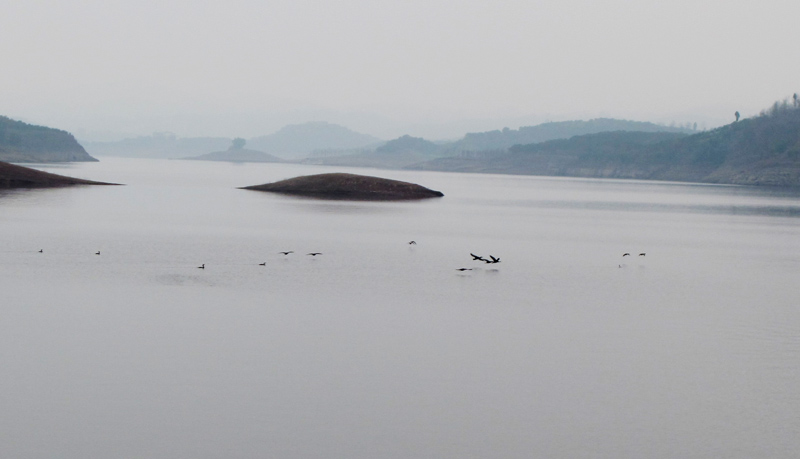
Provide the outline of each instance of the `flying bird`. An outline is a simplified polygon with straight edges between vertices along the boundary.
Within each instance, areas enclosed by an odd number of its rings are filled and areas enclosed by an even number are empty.
[[[642,256],[646,256],[646,253],[639,253],[638,257],[639,255],[640,257]]]
[[[625,253],[621,256],[625,257],[626,256],[630,256],[630,253]]]
[[[490,264],[499,263],[500,261],[500,259],[498,258],[493,257],[495,256],[490,255],[491,260],[483,260],[487,263],[492,263]]]
[[[408,243],[410,245],[416,245],[417,243],[413,240]]]
[[[202,265],[197,267],[199,269],[204,269],[205,267],[205,266],[203,263]]]
[[[291,251],[285,251],[283,252],[279,252],[280,254],[287,255],[295,252]]]
[[[488,261],[485,259],[481,256],[476,255],[472,253],[469,254],[473,257],[473,261],[477,260],[484,261]]]
[[[39,253],[43,253],[43,249],[41,249],[40,248]]]
[[[264,263],[260,263],[259,266],[265,266],[266,264],[266,262],[262,262]]]
[[[102,252],[98,251],[94,254],[96,255],[100,255],[101,253]]]
[[[313,253],[309,253],[306,255],[315,256],[320,255],[323,253],[315,252],[311,252]]]
[[[472,268],[459,268],[455,270],[460,271],[464,272],[462,271],[472,270]]]

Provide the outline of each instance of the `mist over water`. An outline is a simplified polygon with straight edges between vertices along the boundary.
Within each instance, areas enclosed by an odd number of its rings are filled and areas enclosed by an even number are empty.
[[[348,170],[414,182],[445,193],[444,199],[396,203],[317,201],[235,189],[244,186],[335,169],[284,164],[234,164],[109,158],[97,163],[44,166],[43,170],[127,186],[10,191],[0,193],[0,349],[2,456],[33,458],[150,457],[154,458],[279,457],[371,458],[444,457],[728,458],[789,457],[800,448],[800,396],[795,386],[800,376],[800,286],[800,194],[793,191],[668,183],[394,171]],[[496,265],[473,261],[470,253],[501,258]]]

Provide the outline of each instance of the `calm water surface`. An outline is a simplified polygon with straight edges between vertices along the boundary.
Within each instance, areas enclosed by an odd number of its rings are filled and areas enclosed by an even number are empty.
[[[306,166],[119,159],[109,158],[98,163],[40,166],[44,170],[85,178],[126,183],[125,187],[80,187],[0,192],[0,456],[12,458],[749,458],[792,458],[800,449],[800,193],[739,187],[399,171],[350,170],[419,183],[445,193],[444,199],[406,203],[333,202],[291,198],[235,188],[335,169]],[[493,266],[470,260],[470,252],[503,260]]]

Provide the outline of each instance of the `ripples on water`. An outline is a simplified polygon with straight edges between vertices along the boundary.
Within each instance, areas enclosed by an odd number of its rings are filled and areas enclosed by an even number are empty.
[[[0,330],[3,407],[0,424],[7,438],[0,447],[4,457],[505,457],[710,458],[789,457],[800,448],[797,392],[800,319],[796,304],[800,266],[800,199],[795,191],[684,184],[389,171],[356,171],[419,183],[446,193],[443,199],[409,203],[324,202],[246,191],[235,188],[329,170],[321,167],[109,159],[99,163],[47,166],[42,169],[83,178],[125,183],[125,187],[84,187],[0,192],[0,288],[4,293]],[[471,261],[470,252],[502,258],[496,266]]]

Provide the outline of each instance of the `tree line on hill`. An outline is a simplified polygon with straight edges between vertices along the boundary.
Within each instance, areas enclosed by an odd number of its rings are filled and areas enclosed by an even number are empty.
[[[95,161],[76,140],[72,135],[65,131],[41,126],[32,125],[0,115],[0,161],[9,162],[41,162],[82,161]]]
[[[679,133],[618,131],[584,135],[558,140],[514,146],[504,150],[459,155],[409,166],[413,169],[561,176],[620,178],[756,185],[800,186],[800,103],[795,97],[793,102],[777,102],[756,117],[742,120],[711,130],[689,135]]]

